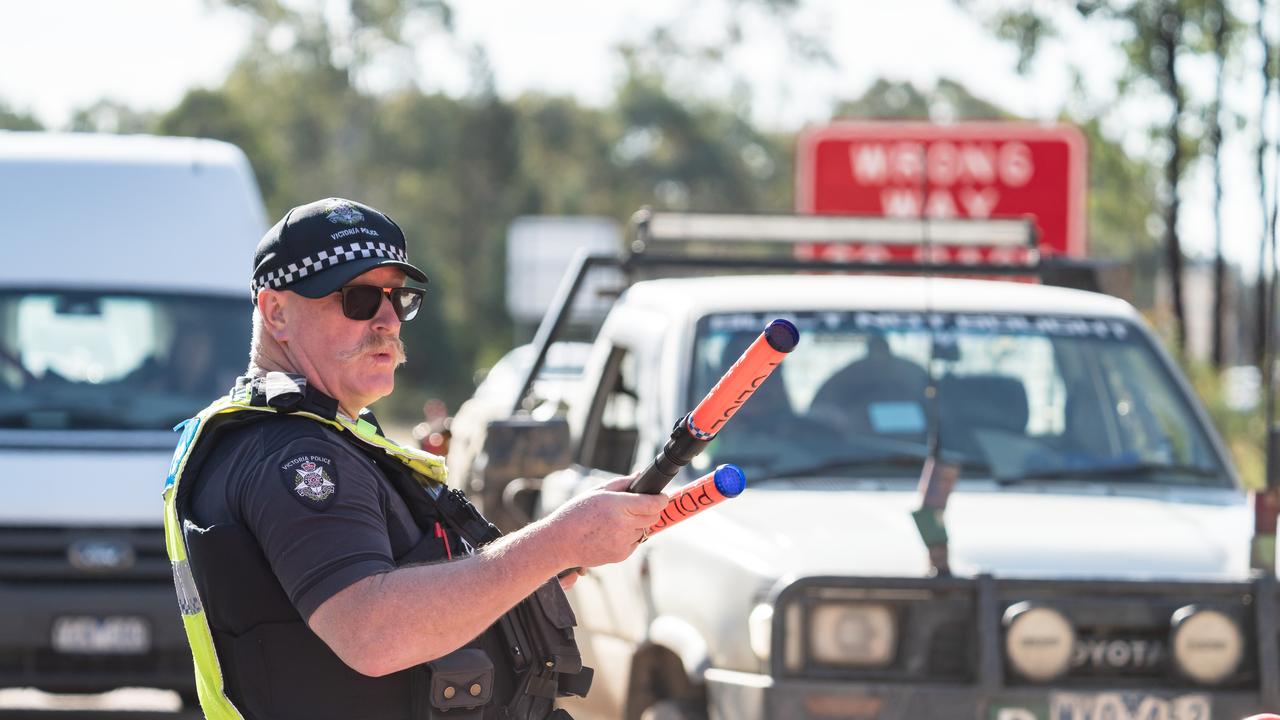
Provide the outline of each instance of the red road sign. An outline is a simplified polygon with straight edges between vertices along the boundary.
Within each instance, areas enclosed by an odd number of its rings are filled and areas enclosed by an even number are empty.
[[[959,217],[988,218],[1034,217],[1038,229],[1040,253],[1082,257],[1086,254],[1085,231],[1086,142],[1075,126],[993,122],[938,125],[917,122],[851,121],[810,129],[800,135],[797,162],[797,211],[804,213],[950,218]],[[897,257],[902,249],[882,248],[877,252]],[[845,247],[845,254],[859,249]]]

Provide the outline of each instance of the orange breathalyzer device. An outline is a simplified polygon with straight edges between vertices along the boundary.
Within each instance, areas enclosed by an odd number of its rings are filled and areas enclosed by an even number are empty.
[[[745,474],[738,466],[731,464],[724,464],[674,494],[662,512],[660,520],[649,528],[649,535],[654,534],[722,502],[741,494],[746,486]]]
[[[692,411],[678,422],[664,448],[629,487],[629,491],[653,494],[659,493],[679,471],[701,452],[798,343],[800,333],[793,323],[784,319],[774,319],[736,361]]]

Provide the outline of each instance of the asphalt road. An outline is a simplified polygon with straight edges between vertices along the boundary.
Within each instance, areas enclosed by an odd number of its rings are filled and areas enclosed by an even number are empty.
[[[44,693],[36,690],[20,689],[0,689],[0,720],[27,718],[34,720],[197,720],[203,716],[196,710],[183,710],[177,693],[151,689],[129,688],[93,695],[58,695]]]

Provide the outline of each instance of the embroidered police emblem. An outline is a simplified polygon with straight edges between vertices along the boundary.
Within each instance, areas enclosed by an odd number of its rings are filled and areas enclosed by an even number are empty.
[[[337,475],[331,458],[317,455],[300,455],[289,460],[281,466],[282,475],[287,487],[308,506],[323,509],[330,505],[337,489]]]
[[[330,222],[348,225],[353,225],[364,220],[364,215],[356,208],[352,204],[345,202],[335,202],[329,206],[329,211],[326,217]]]

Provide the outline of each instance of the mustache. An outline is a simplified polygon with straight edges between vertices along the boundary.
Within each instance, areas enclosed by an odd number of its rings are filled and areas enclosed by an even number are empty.
[[[365,336],[359,345],[349,350],[338,352],[338,359],[344,362],[350,362],[364,355],[385,352],[391,353],[395,359],[396,366],[404,364],[407,359],[404,343],[398,336],[373,333]]]

